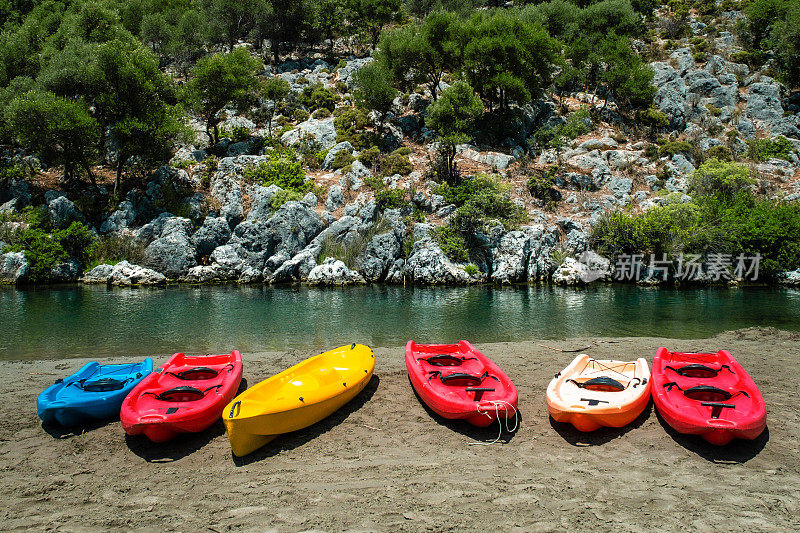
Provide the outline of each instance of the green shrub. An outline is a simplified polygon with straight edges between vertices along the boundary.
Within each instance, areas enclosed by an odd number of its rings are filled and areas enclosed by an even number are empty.
[[[329,90],[324,87],[321,82],[305,87],[298,98],[299,103],[312,111],[322,109],[326,109],[331,113],[334,109],[338,98]]]
[[[309,113],[302,109],[299,108],[294,111],[293,116],[295,122],[299,123],[307,121],[309,119],[310,115]]]
[[[433,233],[433,237],[446,256],[452,260],[458,262],[464,262],[468,260],[468,250],[466,241],[462,233],[449,224],[435,229]]]
[[[609,257],[621,253],[666,253],[673,258],[680,253],[704,254],[715,252],[730,254],[734,258],[741,254],[750,257],[761,254],[762,258],[759,279],[774,277],[778,272],[800,268],[800,205],[756,197],[746,191],[742,191],[733,198],[716,195],[698,196],[688,204],[676,203],[654,208],[637,215],[621,212],[615,212],[604,215],[593,228],[592,245],[601,254]]]
[[[34,283],[45,282],[50,279],[52,269],[59,263],[72,258],[77,260],[84,265],[94,252],[94,240],[88,227],[80,222],[73,222],[67,229],[53,231],[47,219],[46,211],[42,209],[34,209],[24,214],[30,225],[17,236],[12,245],[8,247],[8,251],[23,251],[29,267],[29,280]]]
[[[318,109],[312,113],[312,117],[315,119],[321,119],[328,118],[332,115],[330,111],[328,109],[324,108],[319,108],[321,109]]]
[[[637,121],[649,127],[656,128],[664,128],[670,125],[670,120],[668,115],[654,108],[647,108],[647,109],[635,112]]]
[[[146,247],[138,241],[127,236],[111,235],[104,235],[97,240],[91,255],[88,259],[85,270],[90,270],[100,264],[115,264],[121,261],[126,260],[136,264],[143,264],[145,257],[145,251]]]
[[[794,146],[789,140],[782,136],[772,139],[761,139],[753,140],[748,143],[748,158],[760,162],[766,161],[771,158],[777,158],[784,159],[788,161],[792,160],[791,154],[794,152]]]
[[[730,149],[723,145],[718,145],[712,147],[708,149],[706,153],[706,157],[716,159],[720,161],[730,161],[733,159],[733,155]]]
[[[708,111],[711,115],[715,117],[719,117],[722,113],[721,109],[717,107],[712,104],[706,104],[706,107]]]
[[[371,147],[360,152],[358,159],[361,163],[370,168],[374,168],[377,164],[381,158],[381,154],[380,149],[376,146],[371,146]]]
[[[547,171],[538,171],[531,175],[526,182],[527,188],[533,197],[546,203],[554,203],[560,200],[561,196],[560,192],[554,188],[555,184],[555,171],[558,167],[554,167]]]
[[[464,266],[464,268],[465,272],[471,276],[475,276],[479,271],[478,267],[474,264],[470,263]]]
[[[696,194],[707,196],[717,196],[732,199],[742,191],[749,191],[752,186],[756,184],[756,180],[752,177],[752,173],[749,168],[743,165],[731,162],[721,161],[717,159],[710,159],[698,167],[693,174],[689,182],[690,188]]]
[[[589,110],[584,106],[579,110],[572,113],[567,117],[564,123],[552,128],[541,128],[534,133],[534,141],[538,146],[560,149],[566,140],[571,140],[588,133],[592,130],[591,119]]]
[[[435,188],[434,192],[444,197],[445,201],[449,204],[454,204],[458,207],[463,205],[469,200],[475,196],[482,190],[489,190],[496,193],[500,192],[500,182],[491,176],[484,174],[479,174],[472,178],[462,180],[460,184],[456,185],[449,185],[444,183]]]
[[[290,201],[299,201],[303,199],[304,194],[300,192],[293,190],[281,190],[276,193],[270,200],[270,207],[273,211],[279,209],[281,206]]]
[[[297,160],[296,152],[290,148],[276,149],[269,153],[269,160],[261,163],[257,166],[248,166],[243,173],[243,178],[247,181],[267,186],[274,184],[288,191],[307,192],[313,184],[307,180],[301,162]]]
[[[396,174],[407,175],[414,169],[408,155],[410,152],[401,152],[405,149],[400,148],[385,157],[381,163],[381,174],[385,176],[390,176]]]
[[[669,141],[663,144],[659,150],[659,157],[672,156],[679,153],[687,154],[691,155],[695,153],[696,149],[692,144],[686,141]]]
[[[393,189],[383,188],[375,192],[375,199],[377,207],[381,210],[401,208],[407,206],[409,202],[405,197],[406,193],[405,189]]]
[[[280,116],[279,116],[276,122],[279,127],[285,127],[291,124],[292,120],[289,117],[282,115]]]
[[[355,159],[351,153],[347,150],[339,150],[335,155],[332,164],[332,169],[337,170],[352,164]]]
[[[375,143],[368,142],[371,140],[364,130],[369,123],[369,118],[367,113],[364,109],[349,107],[339,107],[334,112],[334,126],[337,133],[337,141],[342,142],[347,141],[356,149],[362,149]]]

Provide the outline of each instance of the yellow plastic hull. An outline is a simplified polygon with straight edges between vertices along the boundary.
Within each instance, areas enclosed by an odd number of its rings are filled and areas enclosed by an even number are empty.
[[[364,345],[352,345],[338,348],[308,359],[288,369],[257,384],[234,399],[223,411],[223,419],[233,454],[237,456],[244,456],[263,446],[281,434],[303,429],[329,416],[351,400],[363,390],[372,377],[375,361],[373,351]]]

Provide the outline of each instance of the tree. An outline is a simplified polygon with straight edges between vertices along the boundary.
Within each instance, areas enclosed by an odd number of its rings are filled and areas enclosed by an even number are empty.
[[[426,83],[434,101],[437,99],[439,86],[444,72],[457,69],[461,62],[461,32],[462,24],[454,13],[437,12],[428,16],[419,27],[411,25],[384,34],[380,41],[379,56],[391,71],[394,79],[399,81],[404,86]]]
[[[356,104],[360,107],[377,111],[381,117],[381,126],[386,113],[390,110],[397,92],[391,84],[389,71],[381,61],[372,61],[355,72],[353,76],[354,88],[353,94]]]
[[[218,126],[222,119],[219,113],[226,106],[231,105],[242,106],[252,102],[258,88],[257,72],[263,67],[260,61],[252,57],[246,49],[238,48],[228,53],[218,53],[200,58],[192,72],[193,76],[186,85],[184,97],[189,106],[205,120],[206,132],[216,145],[219,140],[219,130]]]
[[[296,44],[304,33],[313,28],[313,3],[309,0],[263,0],[262,8],[254,30],[254,36],[258,48],[265,37],[269,39],[274,62],[277,66],[280,61],[282,45],[286,43]]]
[[[115,194],[119,187],[124,167],[132,157],[137,156],[143,163],[156,164],[167,160],[171,157],[176,140],[183,136],[184,130],[179,112],[175,106],[176,96],[172,81],[160,71],[154,53],[141,46],[131,49],[124,43],[113,41],[99,46],[96,55],[97,68],[101,74],[94,92],[95,112],[102,126],[109,127],[117,146],[116,165]]]
[[[314,30],[320,36],[322,40],[328,42],[328,59],[333,58],[334,46],[335,38],[342,33],[342,27],[347,17],[346,6],[344,0],[319,0],[313,4],[315,9],[314,18]]]
[[[782,78],[789,85],[795,87],[800,86],[800,6],[795,5],[795,7],[787,13],[785,19],[776,23],[773,33],[773,37],[774,49],[780,66],[782,71]]]
[[[655,72],[632,50],[629,39],[625,37],[616,38],[613,34],[601,43],[600,57],[602,58],[602,72],[600,79],[605,89],[605,95],[604,106],[610,97],[622,108],[634,108],[643,109],[650,106],[657,90],[651,83]]]
[[[507,109],[510,102],[525,103],[550,84],[554,66],[559,60],[559,44],[540,27],[527,25],[513,13],[496,12],[492,14],[479,14],[472,18],[464,35],[464,68],[468,80],[477,93],[489,104],[490,110],[495,103],[502,109]]]
[[[373,49],[376,47],[383,27],[391,22],[396,21],[401,8],[401,0],[349,0],[351,9],[356,25],[360,27],[368,36]]]
[[[209,34],[213,40],[226,44],[231,52],[238,40],[245,37],[253,28],[258,17],[263,14],[263,0],[203,0],[203,5],[209,25]]]
[[[274,116],[277,105],[281,101],[288,95],[290,88],[289,83],[282,78],[277,77],[273,77],[266,80],[261,87],[261,93],[264,98],[270,101],[273,105],[264,107],[267,120],[269,137],[272,137],[272,120]]]
[[[457,145],[468,141],[473,130],[475,122],[485,110],[483,104],[471,86],[464,82],[458,82],[442,92],[439,99],[428,108],[428,115],[425,122],[428,127],[437,131],[446,153],[448,177],[453,178],[457,175],[454,160]]]
[[[5,118],[20,144],[38,154],[50,164],[63,164],[65,181],[72,181],[75,176],[75,168],[81,166],[95,185],[95,181],[91,171],[91,163],[96,154],[96,147],[101,134],[96,120],[90,116],[88,107],[83,101],[67,98],[59,97],[50,92],[38,91],[30,91],[12,101],[5,112]]]

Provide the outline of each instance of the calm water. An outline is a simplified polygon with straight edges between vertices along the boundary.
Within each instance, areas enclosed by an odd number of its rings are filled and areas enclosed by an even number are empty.
[[[243,352],[294,349],[315,350],[355,342],[378,346],[400,346],[411,338],[419,341],[446,342],[466,338],[476,342],[486,342],[583,336],[659,336],[692,338],[707,337],[722,331],[760,325],[800,331],[800,291],[774,288],[670,290],[613,285],[574,290],[543,286],[503,288],[410,288],[377,286],[337,289],[218,286],[156,289],[126,289],[84,286],[31,289],[0,288],[0,359],[25,359],[107,355],[164,356],[180,350],[189,353],[221,353],[237,348]]]

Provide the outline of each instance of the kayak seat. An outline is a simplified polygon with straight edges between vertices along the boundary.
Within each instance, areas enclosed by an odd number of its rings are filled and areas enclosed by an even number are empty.
[[[684,377],[699,378],[713,378],[717,376],[720,371],[724,368],[733,373],[730,369],[728,365],[722,365],[719,369],[715,369],[706,365],[700,364],[690,364],[677,368],[677,369],[671,366],[666,366],[665,369],[671,370]]]
[[[181,380],[194,381],[207,380],[212,379],[218,376],[219,372],[211,368],[205,367],[197,367],[178,372],[168,372],[165,374],[171,375]]]
[[[458,357],[451,354],[439,354],[441,355],[436,355],[425,358],[420,358],[419,361],[425,361],[429,364],[433,366],[459,366],[465,361],[469,359],[476,359],[472,358]]]
[[[580,388],[594,391],[605,392],[619,392],[625,390],[626,386],[614,379],[606,376],[600,376],[588,380],[584,382],[579,382],[572,379],[565,380],[574,384]]]
[[[157,394],[153,392],[146,392],[141,395],[152,395],[156,400],[168,402],[187,402],[199,400],[204,398],[206,392],[213,389],[218,389],[222,386],[221,384],[210,387],[204,391],[190,386],[180,386],[169,389]]]
[[[693,400],[704,402],[717,402],[727,400],[731,398],[731,393],[722,389],[708,385],[697,385],[683,391],[684,396]]]
[[[82,389],[87,392],[108,392],[122,389],[126,382],[111,378],[103,378],[83,383]]]
[[[472,386],[481,384],[484,378],[488,375],[488,371],[482,375],[478,376],[473,374],[463,373],[455,373],[444,375],[439,374],[440,381],[444,384],[451,386],[461,387],[464,386]]]

